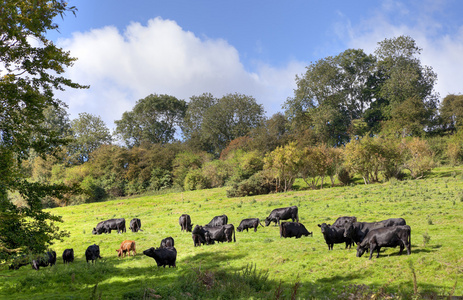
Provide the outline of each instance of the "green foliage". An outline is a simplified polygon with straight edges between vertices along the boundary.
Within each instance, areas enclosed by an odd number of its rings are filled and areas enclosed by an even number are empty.
[[[450,94],[443,98],[440,106],[440,110],[441,124],[444,130],[454,131],[458,129],[462,126],[463,116],[463,95]]]
[[[301,162],[302,152],[297,148],[296,143],[292,142],[287,145],[283,147],[279,147],[273,151],[267,154],[264,159],[264,170],[268,170],[267,171],[268,176],[276,181],[276,192],[283,192],[291,190],[293,183],[299,172],[299,166]]]
[[[184,185],[183,185],[185,190],[189,190],[206,189],[211,187],[211,183],[209,182],[208,178],[204,176],[200,169],[194,169],[190,171],[189,171],[186,176],[184,181]]]
[[[254,174],[250,177],[242,181],[234,183],[231,188],[227,190],[227,197],[242,197],[247,196],[268,194],[272,191],[276,190],[275,180],[268,176],[268,171],[261,171]]]
[[[144,143],[163,144],[173,141],[176,130],[175,127],[181,123],[185,114],[186,108],[186,102],[169,95],[162,95],[152,94],[142,99],[138,100],[132,111],[124,112],[121,120],[115,121],[116,126],[115,135],[130,148],[136,146],[140,146]]]
[[[193,170],[201,168],[204,163],[210,160],[210,156],[205,153],[195,153],[188,151],[182,152],[177,154],[173,162],[173,168],[174,184],[183,188],[184,188],[185,179],[188,173]]]

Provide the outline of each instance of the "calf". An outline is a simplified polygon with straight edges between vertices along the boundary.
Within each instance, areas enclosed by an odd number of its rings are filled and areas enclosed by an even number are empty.
[[[190,216],[187,214],[182,214],[179,219],[179,224],[181,227],[181,231],[191,232],[192,230],[192,225]]]
[[[140,229],[141,227],[141,220],[138,218],[134,218],[130,221],[129,228],[129,229],[133,232],[144,231]]]
[[[91,260],[93,265],[93,263],[99,258],[102,259],[102,258],[100,255],[100,249],[98,245],[94,244],[95,245],[91,245],[86,249],[85,254],[87,263]]]
[[[111,230],[117,230],[118,233],[124,233],[126,232],[125,219],[123,218],[120,218],[116,219],[111,219],[100,222],[99,222],[95,228],[93,228],[92,233],[93,234],[111,233]]]
[[[74,261],[74,252],[72,248],[70,249],[65,249],[62,255],[63,261],[64,264],[69,263]]]
[[[126,240],[122,242],[120,248],[115,250],[118,252],[118,257],[124,257],[128,251],[128,256],[130,256],[130,251],[133,251],[133,256],[137,255],[136,254],[136,244],[134,241],[130,240]]]
[[[363,240],[357,247],[357,257],[361,257],[366,250],[370,249],[370,254],[369,259],[371,260],[374,250],[377,250],[377,257],[378,259],[381,247],[394,247],[400,246],[399,256],[401,255],[405,246],[407,249],[407,254],[410,255],[411,253],[411,229],[409,225],[400,226],[386,227],[374,229],[368,232],[368,233]]]
[[[295,222],[299,222],[298,215],[298,210],[297,206],[290,206],[292,207],[280,208],[274,209],[270,214],[265,220],[265,226],[269,226],[271,222],[275,222],[275,226],[276,224],[280,225],[280,220],[285,220],[292,219],[292,222],[297,221]]]
[[[174,247],[174,239],[172,237],[168,237],[166,238],[161,241],[160,248],[163,248]]]
[[[207,224],[205,226],[211,227],[224,225],[228,224],[228,217],[224,214],[225,215],[217,216],[216,216]]]
[[[239,232],[241,232],[245,230],[248,232],[249,227],[250,228],[254,228],[255,233],[259,224],[263,227],[264,227],[260,222],[258,218],[249,218],[247,219],[243,219],[240,223],[238,227],[235,229]]]
[[[334,244],[345,243],[346,245],[346,250],[349,246],[350,249],[352,243],[352,239],[344,236],[344,229],[343,227],[339,227],[331,226],[328,224],[324,223],[320,224],[317,225],[321,228],[322,235],[323,233],[324,238],[329,250],[333,250],[333,248]]]
[[[282,237],[287,238],[287,237],[291,238],[292,237],[299,238],[303,235],[305,236],[309,236],[309,235],[313,236],[313,232],[309,232],[305,227],[304,225],[300,223],[290,222],[282,222],[280,225],[280,238]]]
[[[153,258],[156,262],[158,267],[162,266],[165,268],[166,264],[170,267],[176,267],[176,262],[177,252],[175,248],[174,247],[162,248],[158,248],[156,249],[153,247],[144,251],[143,250],[143,254]]]

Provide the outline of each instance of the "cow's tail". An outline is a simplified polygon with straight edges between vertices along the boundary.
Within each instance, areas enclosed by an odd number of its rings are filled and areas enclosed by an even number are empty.
[[[236,242],[235,233],[235,228],[233,231],[233,241]]]
[[[409,231],[408,239],[408,243],[410,251],[411,254],[411,228]]]

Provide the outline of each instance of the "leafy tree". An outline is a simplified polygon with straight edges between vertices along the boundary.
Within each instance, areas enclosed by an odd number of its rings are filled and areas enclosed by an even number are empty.
[[[267,154],[264,159],[264,170],[267,170],[271,177],[276,180],[276,192],[285,192],[291,189],[295,179],[296,179],[299,172],[299,167],[301,159],[301,151],[297,148],[296,143],[292,142],[287,145],[283,147],[279,147],[273,151]]]
[[[415,137],[410,140],[404,141],[405,150],[404,168],[409,170],[411,173],[411,177],[415,179],[421,178],[430,170],[435,167],[434,154],[429,147],[428,143],[425,140]]]
[[[176,130],[176,126],[180,125],[184,117],[187,108],[185,100],[179,100],[173,96],[152,94],[142,99],[138,100],[132,111],[124,112],[121,120],[115,121],[116,126],[115,135],[129,147],[140,146],[143,142],[152,143],[159,143],[164,144],[173,141]]]
[[[445,130],[455,131],[455,130],[463,125],[463,95],[459,95],[449,94],[443,100],[440,107],[440,114],[442,121],[442,125]]]
[[[271,117],[263,121],[262,124],[255,128],[250,131],[249,136],[251,139],[248,144],[249,150],[257,150],[262,153],[266,153],[272,151],[278,147],[278,146],[282,146],[288,142],[289,138],[289,125],[287,120],[283,113],[276,113]]]
[[[50,195],[59,197],[63,187],[29,182],[24,179],[24,171],[19,167],[32,151],[38,155],[53,153],[65,142],[61,134],[46,126],[45,110],[51,106],[57,108],[63,106],[62,102],[54,97],[54,92],[66,88],[85,88],[62,76],[66,67],[71,67],[75,59],[68,53],[59,48],[46,38],[46,31],[58,29],[58,25],[52,22],[57,15],[63,16],[66,12],[76,13],[75,7],[69,7],[66,2],[58,0],[48,1],[12,0],[4,2],[0,5],[0,64],[2,68],[0,72],[0,239],[0,255],[4,257],[10,254],[26,250],[37,252],[43,251],[56,240],[66,236],[66,232],[59,230],[55,223],[63,221],[60,218],[42,210],[41,199]],[[26,206],[19,208],[9,200],[9,192],[18,192],[24,198]],[[33,39],[34,43],[29,42]]]
[[[77,163],[81,164],[89,160],[89,157],[93,151],[102,145],[112,143],[112,138],[110,132],[103,120],[98,116],[87,113],[80,113],[77,119],[72,120],[71,124],[71,128],[74,138],[70,145],[72,159]]]

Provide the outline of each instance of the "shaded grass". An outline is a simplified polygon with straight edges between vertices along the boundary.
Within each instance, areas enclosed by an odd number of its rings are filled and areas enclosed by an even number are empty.
[[[291,299],[295,289],[298,297],[324,299],[332,299],[349,292],[368,294],[384,291],[405,299],[416,292],[440,295],[463,295],[463,251],[461,247],[461,234],[463,227],[463,181],[461,168],[441,168],[433,171],[428,179],[412,181],[392,181],[380,184],[293,191],[287,193],[237,198],[226,198],[226,188],[149,196],[51,209],[52,213],[62,216],[65,222],[60,226],[72,234],[69,238],[52,246],[57,251],[58,261],[56,266],[35,271],[27,265],[16,271],[9,271],[4,264],[1,271],[0,296],[12,299],[79,299],[83,298],[120,299],[148,299],[157,297],[182,299],[227,298],[271,298]],[[356,258],[354,249],[344,250],[344,244],[336,244],[333,251],[329,251],[317,225],[323,222],[331,223],[341,215],[356,215],[359,221],[374,221],[395,217],[404,217],[412,229],[412,255],[398,256],[398,248],[385,248],[378,259]],[[275,208],[298,205],[300,220],[315,236],[298,239],[280,239],[278,226],[258,227],[258,231],[236,233],[237,243],[217,244],[195,248],[190,233],[182,233],[178,224],[179,215],[189,213],[194,224],[206,224],[216,215],[227,214],[231,223],[238,225],[241,219],[255,217],[263,219]],[[157,268],[154,260],[141,254],[143,250],[159,245],[162,238],[173,236],[178,254],[176,268]],[[124,216],[127,225],[134,216],[141,219],[143,232],[133,233],[92,235],[91,230],[100,221]],[[138,254],[134,257],[117,259],[115,249],[126,239],[136,240]],[[85,263],[84,253],[86,248],[95,243],[99,245],[104,259],[93,265]],[[61,254],[65,248],[74,248],[76,259],[70,266],[62,265]],[[199,279],[214,276],[215,283],[210,288]],[[424,247],[424,234],[431,238]],[[251,265],[254,271],[248,271]]]

